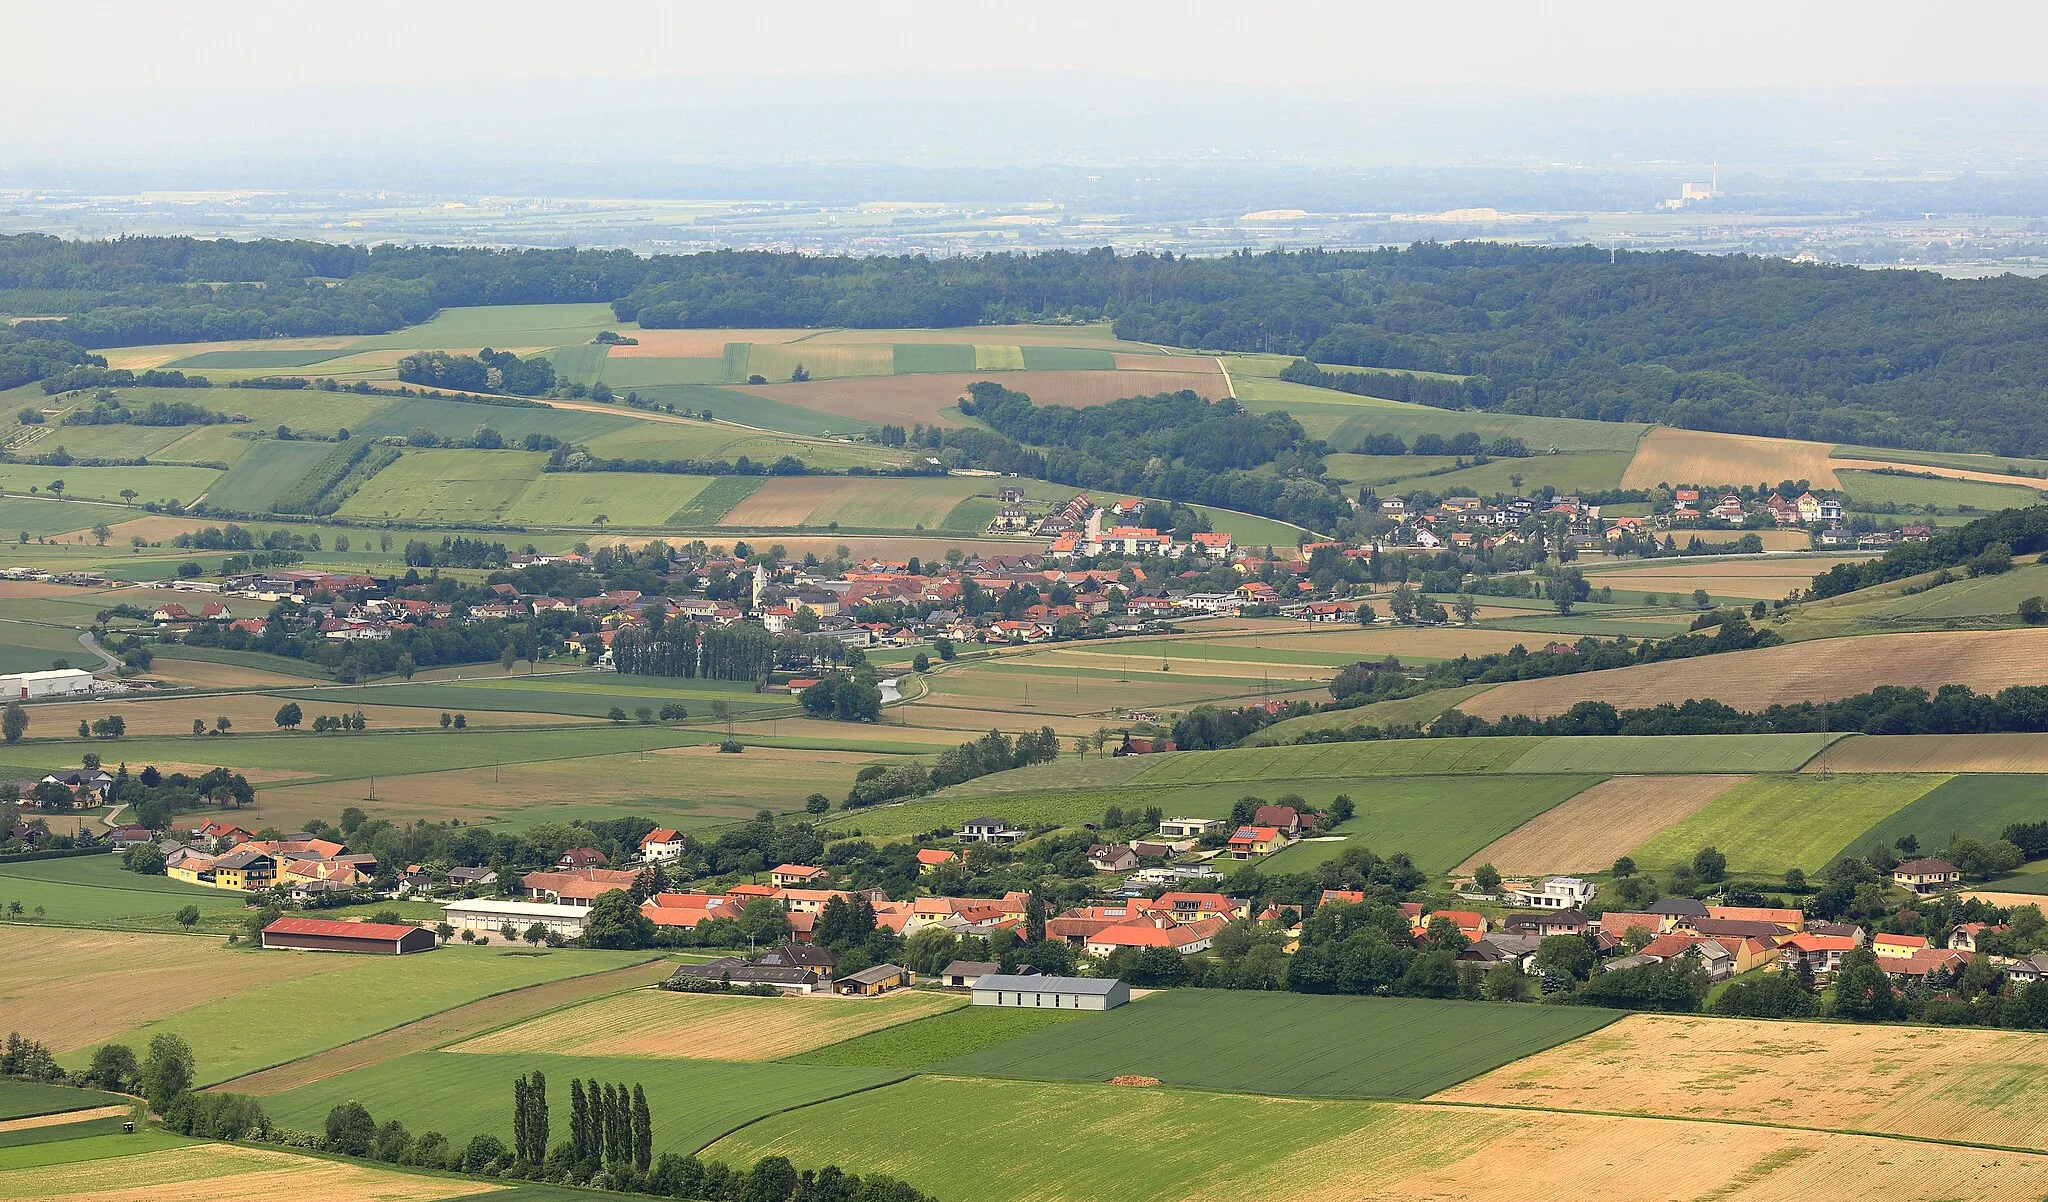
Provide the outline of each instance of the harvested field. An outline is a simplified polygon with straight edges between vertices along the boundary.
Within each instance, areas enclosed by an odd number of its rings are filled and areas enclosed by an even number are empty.
[[[612,346],[606,357],[610,359],[633,358],[716,358],[722,356],[727,343],[774,344],[812,336],[818,331],[799,329],[635,329],[627,333],[638,340],[637,345]]]
[[[2048,1150],[2048,1034],[1964,1028],[1897,1027],[1634,1014],[1605,1029],[1537,1054],[1436,1095],[1435,1100],[1680,1117],[1726,1119],[1948,1139],[1962,1138],[1987,1144]]]
[[[1656,427],[1643,438],[1622,479],[1622,488],[1649,488],[1665,483],[1714,487],[1805,479],[1814,487],[1837,488],[1839,484],[1832,465],[1833,444]]]
[[[126,1029],[253,988],[345,967],[345,958],[255,955],[226,951],[216,939],[0,925],[0,953],[10,969],[0,982],[0,1012],[59,1053],[95,1044]]]
[[[65,1112],[0,1121],[0,1133],[60,1126],[106,1118],[127,1117],[135,1111],[132,1104],[102,1106]]]
[[[1691,659],[1666,661],[1576,675],[1505,683],[1460,705],[1463,712],[1490,719],[1512,714],[1547,716],[1563,713],[1580,700],[1596,696],[1624,710],[1710,697],[1752,711],[1771,705],[1827,701],[1868,691],[1879,685],[1919,686],[1931,691],[1944,683],[1961,683],[1984,693],[2048,678],[2048,629],[1885,634],[1808,641]]]
[[[1840,563],[1859,563],[1873,557],[1867,553],[1846,555],[1785,557],[1766,559],[1732,559],[1719,562],[1698,560],[1658,566],[1627,566],[1614,570],[1598,568],[1587,574],[1592,586],[1662,594],[1669,599],[1683,596],[1688,605],[1692,591],[1703,588],[1715,599],[1776,599],[1810,587],[1813,577]]]
[[[1976,899],[1991,905],[2007,908],[2024,905],[2032,905],[2043,911],[2044,916],[2048,916],[2048,897],[2036,894],[2005,892],[1978,889],[1963,891],[1960,896],[1966,899]]]
[[[1690,816],[1722,793],[1750,778],[1739,775],[1673,775],[1669,776],[1619,776],[1608,779],[1546,811],[1468,858],[1455,872],[1469,872],[1489,862],[1505,876],[1599,871],[1661,830]]]
[[[758,374],[771,381],[788,381],[799,365],[814,379],[886,376],[895,372],[893,347],[888,345],[855,345],[826,343],[809,340],[790,344],[754,343],[748,351],[747,369],[750,374]]]
[[[669,978],[675,969],[673,961],[657,960],[650,963],[537,985],[487,997],[300,1060],[223,1083],[230,1091],[263,1097],[402,1056],[431,1049],[445,1043],[616,991],[640,988]]]
[[[793,1055],[962,1006],[966,999],[953,995],[913,994],[877,999],[817,998],[762,998],[688,994],[643,988],[558,1011],[447,1048],[458,1053],[545,1053],[667,1059],[762,1061]]]
[[[732,527],[767,527],[822,526],[831,521],[854,528],[907,529],[917,525],[938,527],[958,503],[990,486],[983,480],[953,478],[877,479],[818,477],[773,477],[722,517],[717,524]]]
[[[1982,773],[2048,773],[2048,733],[1999,733],[1991,734],[1855,736],[1838,742],[1808,764],[1805,771],[1853,773],[1888,772]]]
[[[265,1149],[209,1143],[130,1154],[113,1143],[103,1157],[0,1171],[0,1199],[37,1199],[45,1202],[137,1202],[170,1195],[193,1202],[271,1202],[276,1198],[301,1195],[386,1202],[429,1202],[490,1192],[503,1188],[494,1182],[450,1176],[418,1176],[357,1164],[325,1160]]]

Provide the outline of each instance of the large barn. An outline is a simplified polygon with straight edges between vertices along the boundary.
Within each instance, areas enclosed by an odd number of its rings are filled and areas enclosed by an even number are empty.
[[[990,974],[980,976],[972,986],[973,1005],[984,1006],[1100,1010],[1115,1008],[1130,1000],[1129,985],[1115,978],[1083,978],[1048,976],[1014,976]]]
[[[267,949],[276,948],[379,954],[403,954],[433,950],[437,945],[436,933],[430,928],[409,925],[349,922],[295,917],[281,917],[264,928],[261,934],[262,946]]]

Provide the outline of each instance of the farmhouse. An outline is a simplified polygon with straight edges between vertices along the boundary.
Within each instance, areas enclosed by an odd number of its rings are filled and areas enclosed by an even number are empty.
[[[639,848],[642,858],[651,864],[678,859],[683,851],[683,836],[674,829],[657,827],[641,838]]]
[[[1852,937],[1806,933],[1790,936],[1780,946],[1782,971],[1795,972],[1802,962],[1817,976],[1826,976],[1837,969],[1843,956],[1859,945]]]
[[[531,872],[521,878],[521,885],[529,900],[569,906],[589,907],[600,894],[614,890],[630,890],[639,878],[636,872],[591,867],[574,870]]]
[[[1129,986],[1121,980],[1046,976],[985,975],[979,978],[973,988],[973,1005],[1090,1010],[1108,1010],[1130,1001]]]
[[[811,886],[828,878],[829,872],[822,868],[806,865],[784,864],[770,870],[770,884],[777,888],[794,888]]]
[[[1000,968],[993,962],[984,962],[957,960],[949,963],[939,972],[939,982],[943,987],[958,989],[973,989],[981,979],[996,975]]]
[[[469,899],[443,905],[443,921],[458,931],[466,930],[495,933],[508,922],[522,933],[536,922],[550,933],[569,938],[581,936],[589,907],[540,902],[487,899]]]
[[[738,957],[728,956],[697,964],[686,964],[677,968],[669,980],[677,984],[705,982],[738,985],[768,985],[785,992],[808,995],[825,986],[816,970],[800,967],[783,967],[756,965]]]
[[[1874,936],[1871,941],[1872,952],[1881,960],[1908,959],[1929,948],[1929,940],[1924,936],[1881,933]]]
[[[1956,866],[1943,859],[1936,857],[1910,860],[1897,865],[1892,874],[1894,884],[1918,894],[1936,893],[1960,887],[1961,873]]]
[[[397,955],[433,950],[438,944],[432,929],[412,925],[333,921],[290,916],[285,916],[266,926],[261,933],[261,947]]]
[[[850,996],[876,996],[896,988],[908,988],[914,981],[909,970],[895,964],[883,964],[841,978],[837,983],[837,992]]]

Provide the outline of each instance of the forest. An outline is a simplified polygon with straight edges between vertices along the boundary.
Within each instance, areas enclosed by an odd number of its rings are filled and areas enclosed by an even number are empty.
[[[918,327],[1111,319],[1120,338],[1206,349],[1287,353],[1320,363],[1391,370],[1386,384],[1428,404],[1826,440],[2019,455],[2048,452],[2048,418],[2033,401],[2048,383],[2048,282],[2011,276],[1953,281],[1928,272],[1854,269],[1760,257],[1461,243],[1354,252],[1245,252],[1210,258],[1091,251],[950,258],[809,256],[735,250],[642,258],[623,251],[346,247],[307,242],[128,238],[92,243],[21,234],[0,239],[0,309],[61,317],[23,322],[0,336],[0,385],[25,382],[82,364],[86,349],[133,344],[294,335],[383,334],[451,305],[602,301],[647,328],[777,326]],[[1337,372],[1337,387],[1365,388],[1373,381]],[[1461,377],[1450,386],[1418,372]]]

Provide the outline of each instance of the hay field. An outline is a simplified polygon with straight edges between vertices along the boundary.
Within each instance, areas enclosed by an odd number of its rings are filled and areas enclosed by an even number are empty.
[[[1968,1028],[1897,1027],[1640,1014],[1437,1094],[1434,1100],[1790,1124],[1826,1129],[1877,1132],[2048,1150],[2048,1034]]]
[[[895,372],[894,351],[890,345],[856,345],[821,343],[813,339],[796,343],[778,344],[754,344],[748,350],[747,369],[750,374],[758,374],[772,381],[788,381],[800,364],[813,379],[886,376]]]
[[[69,1202],[138,1202],[173,1195],[188,1202],[269,1202],[280,1197],[309,1196],[382,1202],[426,1202],[489,1193],[504,1188],[494,1182],[450,1176],[418,1176],[362,1164],[326,1160],[262,1148],[203,1143],[179,1147],[123,1147],[122,1138],[135,1142],[135,1137],[108,1136],[92,1142],[99,1157],[0,1169],[0,1200],[29,1199]],[[74,1150],[65,1145],[46,1146],[59,1153]]]
[[[1860,563],[1872,557],[1869,553],[1768,559],[1708,559],[1656,566],[1623,566],[1615,569],[1599,568],[1586,574],[1594,587],[1612,587],[1619,591],[1655,592],[1671,598],[1703,587],[1716,599],[1736,598],[1773,600],[1810,587],[1813,577],[1840,563]]]
[[[1777,875],[1795,866],[1811,873],[1824,868],[1842,854],[1860,847],[1867,832],[1948,779],[1938,775],[1826,776],[1793,773],[1757,777],[1726,792],[1697,813],[1651,837],[1629,854],[1648,871],[1689,862],[1701,847],[1714,846],[1727,857],[1729,872]]]
[[[2048,773],[2048,733],[1997,733],[1993,734],[1854,736],[1837,742],[1807,765],[1805,771],[1853,773],[1890,772],[1984,773]]]
[[[643,358],[717,358],[722,356],[727,343],[774,344],[812,336],[818,331],[801,329],[634,329],[624,332],[637,339],[637,345],[611,346],[606,359]]]
[[[441,710],[405,706],[340,704],[256,693],[152,700],[126,700],[71,703],[37,707],[37,718],[48,719],[47,732],[73,729],[80,719],[94,719],[113,711],[125,718],[128,736],[188,736],[195,718],[211,729],[218,715],[231,719],[230,737],[277,733],[273,715],[287,700],[299,700],[308,725],[315,715],[362,711],[369,729],[438,728]],[[469,725],[585,724],[603,719],[552,714],[480,711],[465,714]],[[194,738],[188,755],[191,760],[204,760],[220,740],[212,736],[204,740]]]
[[[1455,872],[1469,872],[1488,862],[1506,876],[1599,871],[1658,832],[1692,815],[1724,792],[1750,778],[1740,775],[1614,776],[1548,810],[1469,857]]]
[[[558,1011],[454,1045],[448,1051],[460,1053],[555,1053],[591,1056],[750,1061],[779,1059],[962,1006],[967,1000],[957,995],[909,994],[876,999],[814,998],[765,998],[698,995],[643,988]]]
[[[765,527],[823,526],[832,520],[851,528],[909,529],[915,526],[938,527],[959,503],[991,486],[986,481],[969,478],[869,479],[824,477],[773,477],[718,520],[721,526],[750,528]]]
[[[448,524],[495,522],[541,474],[546,455],[516,451],[408,450],[394,463],[366,481],[340,508],[344,516],[373,519],[386,518]]]
[[[1507,682],[1460,705],[1463,712],[1491,719],[1511,714],[1555,716],[1588,697],[1606,700],[1623,710],[1711,697],[1745,710],[1760,710],[1772,704],[1827,701],[1865,692],[1878,685],[1920,686],[1931,691],[1944,683],[1963,683],[1983,693],[2048,679],[2048,629],[2023,628],[2010,630],[1884,634],[1807,641],[1691,659],[1666,661],[1539,680]]]
[[[1837,457],[1836,462],[1840,470],[1863,470],[1890,468],[1905,472],[1931,472],[1947,479],[2013,486],[2038,494],[2042,489],[2043,480],[2038,477],[2023,476],[1950,464],[1929,462],[1925,463],[1886,458],[1867,458],[1860,454],[1849,457]]]
[[[152,1021],[256,987],[294,980],[343,967],[342,957],[270,956],[226,951],[217,939],[9,925],[0,927],[0,953],[10,969],[0,980],[0,1008],[9,1023],[61,1053],[99,1043],[140,1021]],[[0,897],[12,897],[11,882],[0,882]]]
[[[959,424],[957,415],[948,415],[971,383],[990,378],[990,372],[953,372],[896,377],[883,374],[799,383],[784,382],[748,387],[744,395],[765,397],[787,404],[864,422],[904,424],[925,423]],[[1222,374],[1207,360],[1188,359],[1175,371],[1064,370],[1060,371],[1003,370],[994,379],[1011,389],[1029,394],[1036,403],[1086,407],[1126,397],[1187,389],[1214,400],[1225,395]],[[770,379],[787,381],[787,371]]]
[[[1657,427],[1644,436],[1622,479],[1622,488],[1649,488],[1664,483],[1713,487],[1806,479],[1814,487],[1839,488],[1832,461],[1832,444]]]

